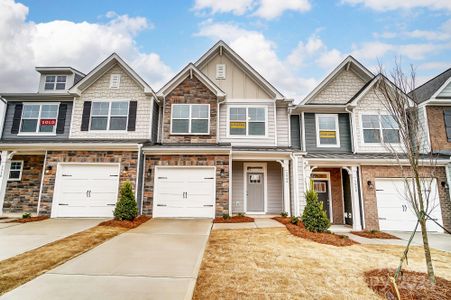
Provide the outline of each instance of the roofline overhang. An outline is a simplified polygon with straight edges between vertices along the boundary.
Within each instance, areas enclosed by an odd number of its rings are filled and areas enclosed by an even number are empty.
[[[58,151],[71,151],[78,150],[101,151],[105,150],[126,151],[136,151],[140,144],[136,143],[119,144],[107,143],[46,143],[38,143],[34,144],[26,143],[21,144],[19,143],[12,143],[10,144],[4,143],[0,145],[0,150],[21,151],[38,151],[36,150],[51,151],[53,150]]]
[[[231,151],[232,151],[231,147],[200,147],[196,148],[190,147],[160,147],[144,146],[142,149],[143,153],[149,155],[172,155],[170,154],[178,155],[193,154],[197,155],[206,154],[225,154],[230,155]]]
[[[368,159],[370,158],[363,159],[347,158],[349,159],[343,158],[329,158],[331,159],[323,158],[312,158],[304,157],[309,162],[313,162],[319,165],[324,166],[337,165],[337,166],[360,165],[370,165],[368,166],[375,165],[379,166],[386,165],[407,165],[405,166],[411,165],[407,159],[396,160],[398,159]],[[451,161],[448,159],[438,159],[433,162],[428,161],[430,160],[420,160],[422,166],[431,166],[435,165],[442,166],[446,166]]]

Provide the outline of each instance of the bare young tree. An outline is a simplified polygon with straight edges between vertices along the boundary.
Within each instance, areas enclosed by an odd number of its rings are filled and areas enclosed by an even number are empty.
[[[405,183],[405,192],[403,196],[417,217],[417,221],[407,245],[401,257],[399,265],[395,274],[394,283],[402,270],[403,263],[408,261],[408,254],[410,245],[419,226],[421,232],[428,277],[432,285],[436,283],[429,242],[427,228],[427,221],[431,213],[436,207],[438,203],[433,203],[437,196],[432,194],[437,190],[432,188],[437,162],[437,156],[431,151],[427,151],[424,143],[427,132],[422,117],[423,113],[414,94],[408,94],[415,89],[415,71],[413,66],[407,74],[403,72],[400,61],[396,60],[395,65],[390,74],[386,75],[380,64],[376,93],[388,112],[393,118],[393,128],[399,131],[399,145],[386,143],[385,146],[395,158],[400,169]]]

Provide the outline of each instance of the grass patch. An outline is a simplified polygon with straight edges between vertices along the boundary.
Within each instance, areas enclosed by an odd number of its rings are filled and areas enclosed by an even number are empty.
[[[297,224],[292,224],[290,218],[286,217],[274,217],[274,219],[285,225],[289,232],[295,236],[310,240],[322,244],[326,244],[335,246],[339,247],[350,246],[358,243],[350,239],[346,236],[327,232],[311,232],[304,228],[303,222],[299,221],[298,220]]]
[[[401,299],[435,299],[433,300],[451,299],[451,281],[436,276],[436,282],[435,286],[432,286],[429,281],[427,274],[425,273],[409,271],[404,271],[400,277],[398,278],[397,285]],[[394,276],[395,270],[383,269],[377,269],[365,272],[364,276],[368,286],[381,296],[387,299],[397,299],[396,292],[392,283],[391,283],[389,278]]]
[[[254,222],[254,218],[245,216],[233,216],[229,218],[220,217],[216,217],[213,221],[213,223],[239,223]]]
[[[132,228],[135,228],[149,219],[149,217],[141,216],[132,221],[114,221],[112,220],[104,222],[101,226],[96,226],[61,239],[5,260],[0,261],[0,295],[5,293],[56,267],[73,258]]]
[[[31,217],[18,219],[12,220],[7,223],[26,223],[40,221],[45,220],[49,218],[49,216],[34,216],[36,217]]]
[[[383,232],[375,230],[371,230],[373,231],[351,231],[352,234],[362,237],[366,238],[375,239],[399,239],[399,238],[393,235]]]
[[[392,245],[353,245],[349,247],[336,247],[298,238],[283,228],[267,228],[265,229],[248,229],[212,231],[207,246],[195,288],[194,299],[376,299],[382,299],[366,283],[363,273],[370,270],[397,266],[404,247]],[[451,281],[451,253],[431,249],[436,275]],[[422,247],[412,246],[409,255],[408,271],[425,272],[424,255]]]

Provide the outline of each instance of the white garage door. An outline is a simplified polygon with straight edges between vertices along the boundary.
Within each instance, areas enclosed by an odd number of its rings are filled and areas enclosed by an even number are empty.
[[[119,164],[59,164],[57,172],[54,201],[52,212],[52,217],[112,217],[118,195],[119,171]]]
[[[153,209],[153,217],[188,217],[213,218],[215,214],[215,167],[156,167],[155,180],[155,193]]]
[[[407,193],[406,185],[403,179],[378,178],[375,183],[376,187],[377,205],[379,220],[379,224],[380,230],[407,231],[412,231],[415,227],[417,219],[406,193]],[[442,224],[441,212],[436,179],[428,180],[423,179],[423,195],[429,195],[430,206],[433,210],[428,214],[440,224]],[[428,221],[427,226],[428,231],[444,231],[432,221]],[[417,230],[421,230],[419,226]]]

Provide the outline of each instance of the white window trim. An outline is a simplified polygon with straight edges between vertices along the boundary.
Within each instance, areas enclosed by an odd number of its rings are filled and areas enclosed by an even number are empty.
[[[226,111],[227,117],[226,136],[227,138],[242,139],[257,139],[268,138],[268,106],[258,105],[231,105],[227,107],[227,113]],[[265,111],[265,135],[249,135],[249,128],[248,123],[249,125],[248,112],[248,108],[263,108]],[[230,134],[230,109],[232,108],[245,108],[246,110],[246,134],[244,135],[234,135]]]
[[[202,135],[206,136],[210,135],[210,104],[204,104],[200,103],[196,104],[186,103],[173,103],[175,104],[171,104],[171,108],[170,129],[170,134],[173,135],[187,135],[198,136]],[[188,123],[188,132],[186,133],[174,133],[173,130],[173,124],[172,120],[174,119],[173,116],[173,110],[174,106],[189,106],[189,110]],[[193,120],[194,119],[203,119],[201,120],[207,119],[208,121],[208,131],[205,133],[192,133],[191,130],[191,120]],[[208,106],[208,118],[193,118],[191,117],[192,113],[192,109],[190,108],[193,106]],[[178,119],[185,119],[187,118],[175,118]]]
[[[339,121],[339,115],[337,114],[315,114],[315,120],[316,140],[316,144],[318,148],[340,148],[340,142]],[[320,144],[320,136],[319,131],[320,133],[319,126],[319,118],[321,117],[334,117],[335,121],[335,125],[336,129],[335,128],[336,134],[336,144]],[[333,130],[328,130],[331,131]]]
[[[58,121],[59,114],[59,110],[60,102],[33,102],[27,103],[23,102],[23,107],[27,105],[39,105],[40,107],[37,126],[36,127],[36,131],[34,132],[23,132],[21,131],[22,127],[22,121],[24,119],[21,114],[21,119],[19,129],[17,136],[56,136],[56,129]],[[41,119],[42,105],[57,105],[57,108],[56,123],[53,129],[53,132],[39,132],[40,122]],[[26,119],[33,119],[31,118],[24,118]],[[23,110],[22,113],[23,115]]]
[[[371,112],[363,112],[365,113],[360,113],[359,117],[361,138],[362,145],[367,146],[382,146],[385,144],[383,136],[383,130],[381,121],[381,117],[384,116],[390,116],[390,114],[389,113]],[[381,143],[371,143],[365,142],[364,137],[364,129],[366,129],[366,128],[363,127],[363,116],[367,116],[368,115],[377,115],[379,119],[379,131]],[[401,138],[399,135],[400,141],[399,143],[388,143],[386,144],[397,145],[401,145]],[[398,136],[399,134],[399,128],[398,130]],[[367,128],[367,129],[371,129],[372,128]],[[389,129],[391,128],[387,128],[385,129]]]
[[[98,133],[113,132],[117,133],[121,133],[128,132],[127,128],[128,126],[129,115],[130,107],[130,99],[94,99],[91,104],[91,108],[89,122],[89,132]],[[128,108],[126,124],[126,129],[124,130],[110,130],[111,107],[111,102],[128,102]],[[110,102],[109,106],[107,120],[107,129],[105,130],[91,130],[91,123],[93,115],[92,114],[92,104],[95,102]]]
[[[333,209],[331,185],[330,172],[316,172],[314,171],[310,174],[314,175],[315,174],[326,175],[326,178],[310,178],[310,180],[315,181],[327,181],[328,183],[328,187],[327,185],[328,190],[328,194],[329,208],[330,221],[333,222]]]
[[[44,91],[62,91],[66,90],[67,85],[68,75],[60,74],[61,75],[53,74],[47,74],[49,75],[45,75],[44,82],[44,88],[43,86]],[[64,89],[56,89],[57,82],[58,78],[58,76],[64,76],[66,80],[65,81],[65,85]],[[49,76],[55,76],[55,82],[53,84],[53,88],[51,89],[46,89],[45,86],[47,82],[47,77],[51,77]]]
[[[20,162],[21,164],[20,173],[19,178],[16,178],[10,179],[10,176],[11,168],[8,174],[8,181],[21,181],[23,171],[24,161],[22,160],[12,160],[11,163],[15,163]],[[16,171],[18,170],[13,170]]]
[[[264,210],[260,212],[257,212],[253,211],[248,213],[257,214],[266,214],[268,210],[268,196],[267,198],[268,192],[268,187],[267,180],[268,182],[267,169],[267,163],[244,163],[243,166],[243,170],[244,174],[243,179],[244,186],[243,195],[244,202],[243,205],[244,205],[243,209],[246,214],[247,212],[247,204],[248,194],[247,190],[248,184],[247,180],[248,176],[248,173],[259,173],[255,171],[253,172],[248,172],[248,168],[251,167],[261,167],[262,169],[261,173],[263,173],[264,178],[263,182],[264,186]]]
[[[121,74],[115,73],[110,75],[110,81],[109,88],[112,89],[118,89],[120,88],[121,80]],[[118,78],[118,82],[117,86],[113,86],[113,80],[114,76],[117,76]]]

